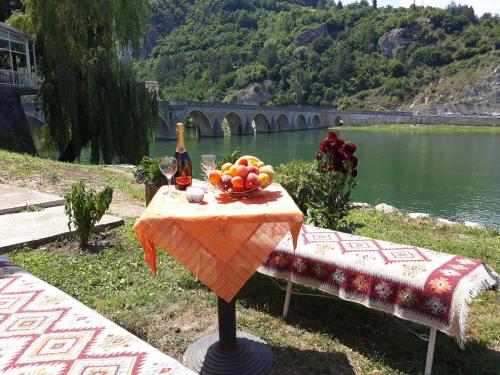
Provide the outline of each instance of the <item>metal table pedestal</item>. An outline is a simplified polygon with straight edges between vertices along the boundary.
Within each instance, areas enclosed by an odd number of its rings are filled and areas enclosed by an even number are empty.
[[[236,322],[235,299],[228,303],[219,297],[218,300],[218,314],[219,332],[202,338],[190,345],[184,355],[183,360],[185,366],[200,374],[207,375],[222,375],[226,374],[251,375],[267,374],[271,370],[273,359],[273,354],[271,349],[267,343],[259,338],[250,334],[242,332],[236,332]]]

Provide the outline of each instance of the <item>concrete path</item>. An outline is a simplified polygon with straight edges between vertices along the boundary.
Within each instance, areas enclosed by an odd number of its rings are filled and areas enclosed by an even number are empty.
[[[34,212],[24,212],[4,215],[0,215],[0,253],[24,246],[36,246],[48,243],[70,234],[68,227],[68,220],[65,214],[63,206],[46,208],[45,210]],[[95,228],[95,232],[107,228],[111,228],[123,225],[124,221],[118,217],[110,215],[105,215]]]
[[[64,205],[65,202],[63,198],[57,196],[36,191],[12,186],[3,184],[0,184],[0,215],[24,211],[26,207],[35,205],[41,207],[50,207]]]

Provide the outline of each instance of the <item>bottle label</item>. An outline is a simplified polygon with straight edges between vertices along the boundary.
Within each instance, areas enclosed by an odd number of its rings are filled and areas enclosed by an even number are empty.
[[[175,178],[175,184],[179,186],[180,187],[185,188],[191,185],[192,183],[192,177],[185,174],[185,172],[183,172],[182,175]]]

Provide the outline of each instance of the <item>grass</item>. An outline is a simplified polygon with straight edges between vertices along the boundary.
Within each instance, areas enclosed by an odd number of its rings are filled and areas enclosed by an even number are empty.
[[[350,126],[332,127],[331,130],[340,131],[346,130],[347,131],[380,132],[380,131],[387,132],[425,133],[475,133],[500,134],[500,126],[495,127],[491,126],[472,126],[450,125],[423,125],[413,126],[410,124],[398,124],[394,125],[390,124],[374,124],[376,125],[362,126]]]
[[[96,244],[92,252],[78,250],[76,240],[64,240],[36,249],[26,248],[7,254],[17,264],[88,305],[164,352],[180,360],[189,343],[216,330],[216,299],[213,293],[163,251],[159,251],[158,278],[153,278],[143,259],[143,250],[132,232],[133,218],[128,218],[124,227],[111,230],[90,240]],[[238,328],[260,336],[272,345],[275,361],[272,374],[375,374],[377,370],[384,374],[422,374],[427,346],[398,324],[389,316],[346,301],[299,296],[293,296],[288,321],[282,320],[281,313],[284,295],[268,277],[254,275],[238,295]],[[422,246],[442,251],[483,259],[496,270],[500,270],[500,234],[492,229],[473,229],[462,226],[437,226],[433,221],[411,220],[402,214],[384,214],[369,210],[353,210],[349,218],[355,225],[355,233],[385,240]],[[442,334],[438,335],[434,369],[436,374],[496,374],[500,364],[500,316],[493,292],[484,292],[472,302],[467,334],[469,341],[463,352],[453,339]],[[84,177],[97,184],[110,183],[124,195],[143,199],[141,187],[132,183],[129,174],[109,168],[58,163],[0,151],[0,161],[3,166],[0,176],[4,180],[30,185],[34,179],[64,191],[71,180]],[[426,334],[425,328],[404,322],[415,330]]]
[[[78,180],[84,180],[86,184],[100,189],[105,185],[109,185],[115,190],[136,200],[143,200],[144,190],[143,186],[138,184],[133,183],[130,173],[117,168],[112,168],[104,166],[86,165],[67,163],[63,163],[48,159],[43,159],[24,154],[19,154],[6,151],[0,149],[0,163],[3,167],[0,171],[0,179],[16,185],[38,188],[42,190],[52,190],[58,194],[64,194],[70,185]]]
[[[160,250],[158,278],[153,278],[143,259],[143,251],[132,233],[132,221],[124,227],[110,231],[103,236],[115,239],[115,243],[92,253],[75,250],[59,251],[69,244],[59,243],[40,249],[25,249],[9,254],[16,263],[95,309],[164,352],[179,359],[189,344],[196,339],[216,330],[216,300],[213,294],[167,254]],[[376,369],[386,374],[415,374],[422,371],[425,357],[426,345],[395,323],[391,317],[348,302],[310,297],[294,296],[288,322],[280,318],[284,294],[266,277],[255,275],[240,293],[238,304],[238,326],[267,340],[272,346],[276,357],[273,374],[368,374]],[[402,242],[484,259],[494,268],[500,269],[500,235],[492,230],[437,226],[432,221],[408,220],[401,214],[385,214],[365,210],[351,212],[350,219],[357,225],[356,233],[385,240]],[[494,374],[500,364],[500,322],[493,292],[485,292],[472,303],[468,329],[469,342],[463,352],[452,339],[440,333],[436,351],[435,374],[467,374],[481,367],[481,374]],[[412,325],[413,329],[425,333],[425,328]]]

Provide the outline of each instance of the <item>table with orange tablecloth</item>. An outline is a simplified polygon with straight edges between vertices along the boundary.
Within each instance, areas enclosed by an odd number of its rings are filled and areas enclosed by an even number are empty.
[[[203,202],[198,204],[188,203],[183,192],[176,192],[171,195],[165,195],[165,187],[158,192],[135,225],[134,230],[145,251],[145,259],[156,275],[156,246],[163,248],[207,286],[219,296],[219,334],[206,337],[193,344],[185,354],[185,363],[201,373],[233,373],[238,363],[250,363],[248,355],[256,355],[264,358],[262,351],[262,340],[248,334],[239,334],[236,338],[234,299],[237,293],[289,231],[295,245],[303,220],[303,215],[286,191],[278,184],[272,184],[265,190],[252,197],[236,200],[224,194],[214,193],[207,193]],[[237,368],[239,374],[267,372],[259,363],[260,370],[255,368]]]

